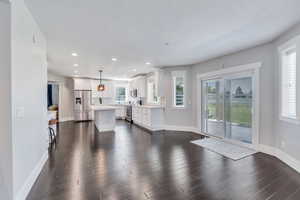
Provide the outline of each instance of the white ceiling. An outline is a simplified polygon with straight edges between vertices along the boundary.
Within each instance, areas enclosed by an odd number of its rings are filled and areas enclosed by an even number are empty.
[[[191,64],[260,44],[272,40],[300,20],[300,0],[294,0],[157,0],[26,0],[27,4],[48,39],[48,53],[49,69],[63,75],[72,76],[75,68],[72,64],[79,63],[77,69],[81,76],[98,77],[97,66],[104,66],[104,77],[126,78],[138,73],[144,73],[152,70],[152,67],[180,65]],[[78,53],[79,57],[71,57],[72,52]],[[118,62],[111,62],[112,57],[118,58]],[[149,61],[153,65],[145,65]]]

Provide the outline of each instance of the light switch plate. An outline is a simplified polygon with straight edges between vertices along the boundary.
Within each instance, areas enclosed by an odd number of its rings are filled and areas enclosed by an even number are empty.
[[[19,119],[21,119],[25,117],[25,108],[23,107],[18,107],[16,110],[16,117]]]

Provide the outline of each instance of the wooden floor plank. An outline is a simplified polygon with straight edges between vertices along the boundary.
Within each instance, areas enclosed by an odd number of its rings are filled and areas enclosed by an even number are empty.
[[[172,200],[190,199],[213,200],[243,200],[247,199],[266,200],[282,200],[287,199],[291,200],[300,199],[300,175],[277,159],[262,153],[258,153],[238,161],[234,161],[190,143],[190,141],[203,138],[199,135],[185,132],[162,131],[152,134],[136,126],[128,124],[123,121],[118,121],[115,132],[98,133],[92,122],[82,123],[67,122],[59,124],[59,137],[57,146],[49,153],[49,159],[43,169],[41,174],[32,189],[27,200],[125,200],[159,200],[163,199]]]

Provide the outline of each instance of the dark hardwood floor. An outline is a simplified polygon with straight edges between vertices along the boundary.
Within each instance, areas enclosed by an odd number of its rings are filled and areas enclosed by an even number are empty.
[[[162,132],[158,134],[151,134],[140,128],[118,120],[115,132],[98,133],[92,123],[77,123],[69,122],[60,124],[58,145],[49,155],[49,159],[26,200],[116,200],[145,200],[149,199],[164,200],[218,200],[296,200],[300,200],[300,175],[279,160],[265,154],[259,153],[238,161],[234,161],[190,143],[191,141],[202,137],[192,133]]]

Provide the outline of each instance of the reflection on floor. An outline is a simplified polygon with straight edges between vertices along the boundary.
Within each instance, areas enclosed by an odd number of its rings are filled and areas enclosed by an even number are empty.
[[[190,143],[190,141],[202,138],[194,133],[170,132],[162,132],[158,134],[151,134],[135,126],[119,120],[115,132],[98,133],[92,123],[79,123],[67,122],[59,125],[59,138],[57,148],[50,153],[50,157],[27,199],[32,200],[131,200],[182,200],[201,199],[205,200],[216,199],[228,200],[261,199],[282,200],[287,199],[291,200],[300,199],[300,175],[275,158],[264,154],[258,153],[238,161],[234,161]]]

